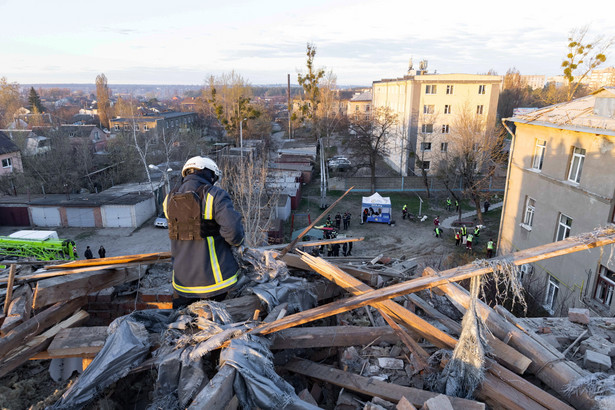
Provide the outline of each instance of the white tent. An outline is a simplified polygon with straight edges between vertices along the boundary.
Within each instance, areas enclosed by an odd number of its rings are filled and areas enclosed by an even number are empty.
[[[366,208],[368,211],[366,222],[372,222],[391,223],[391,204],[390,197],[382,197],[378,192],[368,197],[362,197],[362,217]]]

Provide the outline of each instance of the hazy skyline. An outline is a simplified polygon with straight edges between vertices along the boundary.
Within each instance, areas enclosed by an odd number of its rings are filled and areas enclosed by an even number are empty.
[[[411,56],[416,66],[421,59],[429,60],[429,72],[448,73],[486,73],[491,68],[501,75],[514,66],[523,74],[559,75],[570,30],[589,24],[589,39],[599,35],[615,37],[615,27],[611,22],[615,6],[608,6],[609,2],[590,0],[571,8],[559,1],[516,1],[505,6],[488,1],[421,3],[402,1],[333,1],[315,0],[305,5],[279,1],[237,1],[221,4],[211,1],[186,1],[175,3],[158,1],[89,3],[75,0],[29,4],[12,0],[0,0],[0,13],[5,17],[0,28],[0,76],[17,83],[94,83],[97,74],[105,73],[110,84],[187,84],[202,85],[209,76],[234,70],[253,84],[283,84],[291,73],[291,83],[296,84],[298,71],[305,71],[306,42],[313,42],[317,48],[315,65],[333,71],[340,85],[370,85],[374,80],[404,76]],[[603,67],[615,66],[615,54],[612,48]]]

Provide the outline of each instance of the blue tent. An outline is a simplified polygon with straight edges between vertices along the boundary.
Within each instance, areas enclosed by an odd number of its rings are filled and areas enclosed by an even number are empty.
[[[389,197],[382,197],[379,193],[375,193],[371,196],[362,198],[362,216],[366,208],[368,211],[367,222],[391,223],[391,202]]]

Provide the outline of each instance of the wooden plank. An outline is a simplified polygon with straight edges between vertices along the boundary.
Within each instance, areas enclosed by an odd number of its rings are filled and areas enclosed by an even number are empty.
[[[349,390],[374,397],[379,397],[390,402],[397,403],[402,397],[406,397],[412,404],[418,407],[422,406],[424,402],[440,394],[418,389],[384,382],[371,378],[361,376],[347,372],[328,366],[318,364],[302,359],[295,358],[282,367],[290,371],[345,388]],[[473,409],[485,409],[485,405],[476,401],[447,396],[454,408]]]
[[[306,241],[298,242],[296,246],[299,247],[313,247],[331,244],[341,243],[356,242],[363,241],[365,237],[360,237],[352,238],[350,237],[342,238],[338,238],[315,241]],[[275,245],[270,245],[257,248],[263,250],[275,250],[283,248],[290,244],[277,244]]]
[[[558,392],[577,408],[593,408],[595,404],[594,398],[586,392],[580,392],[576,395],[566,396],[563,391],[564,387],[573,381],[585,376],[568,363],[561,353],[552,351],[544,347],[522,331],[508,322],[488,306],[479,300],[476,305],[479,313],[483,318],[494,335],[502,340],[506,339],[510,345],[533,361],[528,370],[535,374],[544,383]],[[467,291],[456,284],[448,284],[440,287],[449,297],[467,308],[470,302],[470,297]],[[541,404],[548,408],[553,409],[561,408],[550,404],[553,400],[552,396],[545,398]]]
[[[75,327],[66,329],[59,332],[51,343],[47,350],[49,357],[56,358],[95,356],[103,347],[107,337],[108,326],[96,326],[92,327]]]
[[[170,260],[171,256],[171,252],[155,252],[157,253],[142,254],[117,256],[113,257],[108,257],[100,259],[79,260],[73,261],[58,265],[53,265],[45,266],[45,269],[70,269],[82,267],[100,266],[109,265],[129,263],[145,262],[147,261],[156,263],[162,261]]]
[[[9,352],[52,326],[73,313],[87,302],[87,297],[82,297],[67,302],[65,301],[57,303],[37,314],[11,331],[4,337],[0,339],[0,358],[4,357]]]
[[[389,326],[377,327],[347,326],[321,326],[317,327],[304,327],[287,329],[276,333],[270,336],[270,340],[272,341],[271,350],[277,350],[297,348],[309,348],[338,347],[362,345],[384,342],[394,344],[398,342],[399,338]]]
[[[63,329],[74,326],[78,326],[88,320],[89,314],[84,311],[78,311],[68,319],[57,324],[45,332],[36,336],[17,349],[11,352],[11,354],[0,361],[0,377],[4,376],[27,361],[37,353],[43,351],[50,344],[52,339],[57,333]]]
[[[5,320],[0,328],[0,336],[3,337],[11,330],[20,324],[29,319],[31,315],[32,293],[30,286],[26,284],[21,286],[20,286],[14,294]]]
[[[234,367],[227,365],[222,365],[219,371],[199,393],[192,402],[188,408],[194,410],[200,410],[204,409],[213,410],[224,410],[226,406],[231,400],[234,394],[233,383],[236,371]]]
[[[14,280],[16,272],[16,265],[11,263],[9,270],[9,274],[7,280],[7,291],[5,297],[3,312],[5,316],[8,315],[9,307],[11,301],[13,290]]]
[[[72,299],[90,294],[106,288],[138,279],[140,275],[140,269],[136,268],[124,268],[81,273],[64,277],[57,277],[45,279],[37,282],[34,292],[33,303],[33,308],[38,309],[59,302]]]

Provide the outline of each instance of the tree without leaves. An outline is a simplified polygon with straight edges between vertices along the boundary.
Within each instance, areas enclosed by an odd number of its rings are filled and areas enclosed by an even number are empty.
[[[15,83],[9,83],[5,76],[0,79],[0,128],[6,128],[13,120],[13,116],[20,107],[21,105],[19,89],[19,84]]]
[[[110,100],[110,92],[109,88],[107,84],[107,79],[104,73],[100,73],[96,78],[96,87],[97,103],[99,119],[101,127],[109,129],[110,109],[111,111]]]
[[[450,188],[457,177],[461,178],[465,195],[473,201],[477,212],[479,223],[483,225],[483,218],[481,207],[483,192],[488,186],[490,179],[502,162],[502,139],[505,133],[494,133],[493,127],[485,123],[483,116],[477,115],[467,104],[454,119],[450,129],[448,150],[442,156],[438,164],[437,175],[445,184],[455,199],[457,198]]]
[[[354,157],[361,162],[357,166],[364,165],[369,166],[371,173],[371,192],[375,192],[376,167],[378,159],[388,155],[390,150],[390,141],[398,121],[397,115],[388,107],[380,107],[373,110],[370,117],[360,116],[350,119],[350,131],[355,134],[350,137],[352,141],[350,145]]]
[[[530,88],[522,78],[520,72],[514,68],[510,68],[504,77],[503,86],[498,101],[497,111],[499,118],[507,118],[512,116],[514,108],[532,106],[532,97]]]
[[[601,36],[597,37],[592,41],[585,38],[589,28],[586,26],[579,29],[573,29],[568,38],[568,53],[562,63],[564,77],[568,82],[568,89],[567,100],[569,101],[573,99],[583,79],[594,69],[606,61],[606,52],[612,45],[615,40],[615,38],[606,39]]]
[[[306,65],[307,73],[304,75],[298,73],[298,82],[303,90],[303,97],[305,100],[300,107],[300,113],[303,119],[315,121],[316,114],[318,113],[318,106],[321,98],[320,93],[319,82],[325,75],[325,70],[321,68],[317,69],[314,66],[314,59],[316,52],[316,46],[311,43],[307,43],[307,47],[306,56],[307,54]],[[317,133],[316,128],[313,133]]]

